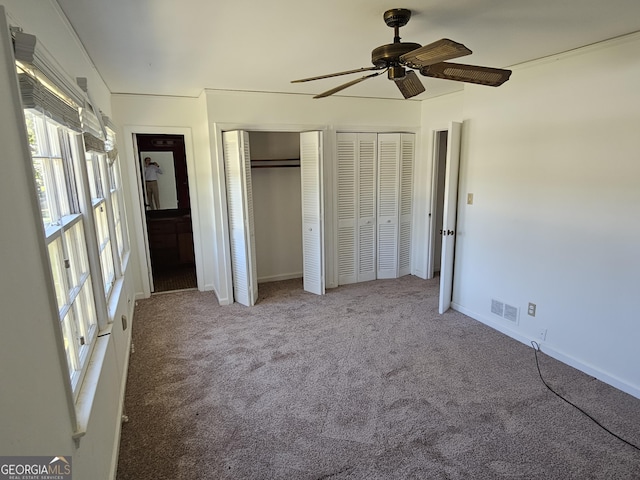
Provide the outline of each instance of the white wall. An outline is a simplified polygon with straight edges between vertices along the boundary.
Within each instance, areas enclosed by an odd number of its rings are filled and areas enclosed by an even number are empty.
[[[0,180],[1,223],[6,226],[1,236],[0,260],[4,274],[0,278],[0,303],[2,307],[2,321],[0,325],[0,381],[2,392],[0,399],[0,452],[4,455],[66,455],[72,457],[73,477],[79,479],[107,479],[115,476],[123,397],[127,366],[133,308],[129,266],[124,278],[116,283],[109,308],[110,317],[117,320],[96,343],[104,347],[104,354],[94,356],[97,365],[102,364],[95,374],[88,374],[96,385],[93,409],[76,413],[70,391],[65,385],[68,374],[64,352],[55,346],[62,341],[53,286],[50,275],[34,181],[12,55],[11,41],[5,27],[0,38],[0,142],[2,146],[3,175]],[[1,0],[6,5],[10,23],[22,27],[26,33],[34,34],[70,78],[87,77],[92,94],[105,114],[110,112],[109,91],[96,73],[53,1],[45,0]],[[86,433],[77,445],[72,438],[78,420],[86,420]],[[129,318],[129,328],[124,332],[120,320],[122,314]]]
[[[121,128],[121,135],[127,148],[121,153],[122,168],[129,180],[128,206],[132,217],[132,252],[140,268],[136,271],[135,282],[136,295],[141,298],[149,295],[148,282],[144,278],[148,273],[145,252],[145,238],[144,219],[141,208],[140,187],[140,173],[131,138],[131,133],[187,133],[190,138],[185,138],[194,239],[194,246],[199,289],[204,291],[215,290],[217,281],[215,232],[213,226],[213,200],[211,160],[205,98],[163,97],[116,94],[112,97],[113,118]]]
[[[302,253],[302,226],[301,173],[299,167],[251,168],[253,196],[256,260],[259,283],[301,277],[303,268]],[[300,157],[300,149],[299,134],[291,132],[255,132],[249,132],[251,159],[258,160],[294,159]]]
[[[636,297],[640,288],[640,183],[640,163],[638,86],[640,82],[640,36],[636,35],[515,68],[511,80],[498,89],[470,86],[464,91],[464,116],[453,298],[455,308],[522,341],[537,339],[540,329],[548,329],[542,350],[640,398],[640,350],[636,342],[640,335]],[[519,324],[515,325],[490,313],[492,297],[520,307]],[[528,301],[537,304],[536,318],[527,315]],[[474,193],[474,205],[465,205],[466,193]],[[430,119],[431,101],[423,105],[424,116]],[[458,108],[452,108],[451,117],[459,116]]]

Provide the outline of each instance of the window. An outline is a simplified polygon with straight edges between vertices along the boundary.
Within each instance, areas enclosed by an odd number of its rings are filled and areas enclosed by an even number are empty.
[[[84,94],[63,73],[56,71],[37,51],[32,64],[16,63],[35,180],[57,304],[59,321],[65,352],[74,399],[77,399],[99,331],[107,327],[119,299],[113,295],[114,287],[124,273],[129,244],[114,127],[105,128],[103,124],[112,125],[91,102],[84,79]]]
[[[110,126],[110,121],[107,117],[103,117],[107,125],[105,129],[107,134],[107,139],[105,143],[105,147],[107,151],[107,169],[108,187],[113,215],[113,220],[117,249],[116,255],[118,265],[123,272],[126,255],[129,251],[129,239],[126,221],[120,165],[116,143],[116,138],[114,130]]]
[[[125,267],[124,262],[129,249],[129,242],[128,231],[126,222],[125,209],[119,159],[117,156],[117,151],[113,150],[107,154],[109,159],[113,158],[108,167],[109,190],[111,199],[113,218],[117,248],[117,257],[120,270],[123,271]]]
[[[74,393],[78,392],[98,330],[97,310],[93,291],[85,233],[86,221],[79,208],[76,169],[79,165],[78,141],[79,135],[48,118],[43,113],[25,109],[25,116],[37,190],[42,214],[43,224],[56,296],[60,323],[71,383]]]
[[[102,279],[105,297],[109,298],[115,279],[116,274],[114,264],[111,236],[109,227],[108,208],[104,192],[108,191],[104,180],[105,174],[105,154],[100,154],[89,152],[85,154],[91,194],[92,207],[94,212],[94,216],[99,254],[102,273]]]
[[[129,240],[124,207],[122,185],[118,156],[114,144],[107,143],[107,148],[113,148],[105,153],[98,153],[92,152],[86,153],[86,161],[95,220],[105,294],[108,299],[115,279],[121,276],[124,272],[126,255],[129,250]],[[108,131],[110,137],[114,138],[113,133]]]

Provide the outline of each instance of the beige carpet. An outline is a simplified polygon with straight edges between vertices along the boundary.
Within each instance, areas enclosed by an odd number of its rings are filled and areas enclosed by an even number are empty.
[[[260,301],[255,307],[218,306],[213,294],[190,291],[157,296],[138,302],[133,325],[135,352],[131,357],[125,405],[130,421],[123,425],[117,480],[194,479],[534,479],[640,479],[640,453],[603,431],[586,417],[548,391],[538,377],[533,350],[455,311],[437,315],[437,282],[408,277],[339,287],[320,297],[303,291],[299,280],[260,285]],[[617,433],[637,444],[640,440],[640,401],[541,353],[540,364],[546,381]]]

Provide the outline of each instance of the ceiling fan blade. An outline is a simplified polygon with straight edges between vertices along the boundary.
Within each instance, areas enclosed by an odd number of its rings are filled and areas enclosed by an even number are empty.
[[[404,77],[398,79],[394,79],[395,82],[405,99],[413,97],[425,91],[425,88],[420,80],[414,71],[408,71]]]
[[[327,91],[317,95],[312,98],[323,98],[334,94],[349,87],[361,82],[369,78],[372,78],[379,75],[384,72],[379,72],[364,76],[346,83]]]
[[[441,62],[436,64],[427,66],[420,69],[420,73],[423,75],[436,78],[458,81],[496,87],[501,85],[508,80],[513,71],[509,70],[488,67],[467,65],[454,63]]]
[[[382,69],[381,67],[373,66],[375,67],[365,67],[357,69],[335,73],[323,75],[301,79],[291,81],[291,83],[298,83],[316,80],[334,77],[349,74]]]
[[[445,38],[411,51],[400,56],[400,63],[409,67],[418,69],[426,66],[467,55],[473,52],[462,44],[453,41]]]

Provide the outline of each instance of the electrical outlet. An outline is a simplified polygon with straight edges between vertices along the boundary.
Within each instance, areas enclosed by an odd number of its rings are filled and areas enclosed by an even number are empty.
[[[529,303],[528,306],[528,315],[535,317],[536,315],[536,304],[532,303]]]
[[[541,341],[545,341],[546,339],[547,329],[545,328],[541,329],[540,329],[538,333],[538,339]]]

